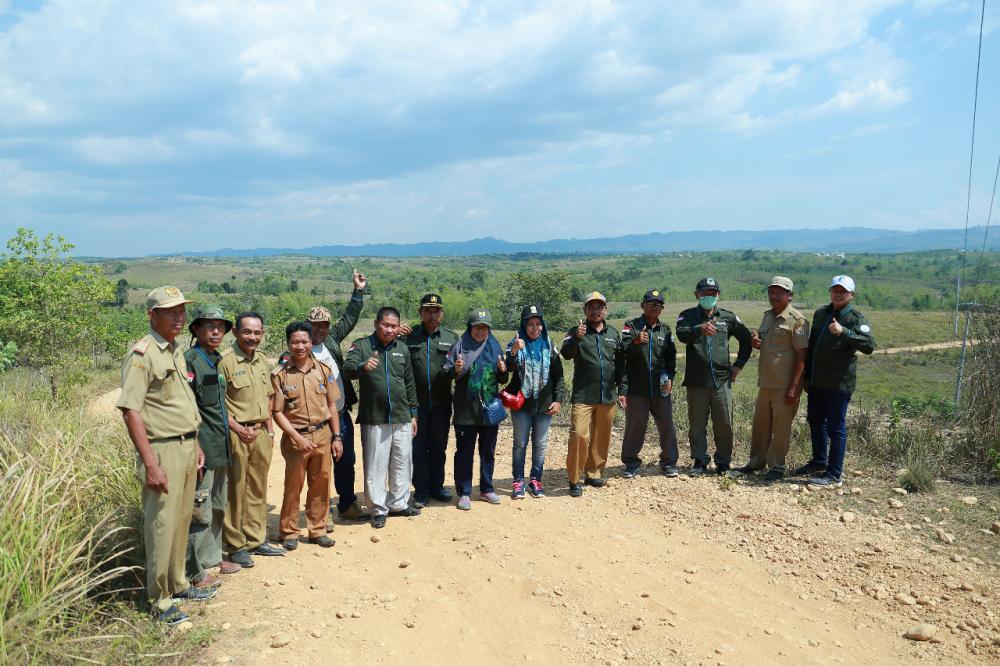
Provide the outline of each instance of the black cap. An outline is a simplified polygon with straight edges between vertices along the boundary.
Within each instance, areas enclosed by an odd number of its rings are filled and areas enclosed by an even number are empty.
[[[661,291],[654,289],[647,291],[642,300],[643,303],[653,301],[661,303],[665,303],[665,299]]]
[[[421,297],[420,302],[420,307],[443,307],[443,300],[439,294],[429,293]]]
[[[521,322],[523,323],[533,317],[543,318],[542,308],[537,305],[530,305],[523,308],[521,312]]]
[[[710,289],[714,289],[721,292],[721,288],[718,283],[716,279],[712,277],[705,277],[698,282],[696,287],[696,291],[700,291]]]

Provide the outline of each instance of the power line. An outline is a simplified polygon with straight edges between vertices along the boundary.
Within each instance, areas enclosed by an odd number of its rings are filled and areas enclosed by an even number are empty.
[[[968,245],[968,235],[971,201],[971,192],[976,123],[981,56],[986,0],[982,0],[981,15],[977,56],[977,61],[975,81],[973,114],[970,147],[970,152],[967,194],[967,205],[965,219],[964,241],[962,255],[956,282],[956,297],[954,319],[954,335],[958,336],[958,321],[959,305],[961,298],[961,284],[966,262],[966,257]]]
[[[991,194],[987,219],[985,227],[983,242],[976,272],[976,284],[980,283],[982,271],[985,263],[985,254],[993,207],[996,196],[998,177],[1000,177],[1000,155],[998,157],[992,192]]]

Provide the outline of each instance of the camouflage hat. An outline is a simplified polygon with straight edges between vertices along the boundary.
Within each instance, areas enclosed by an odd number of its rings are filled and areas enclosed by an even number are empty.
[[[780,287],[789,292],[793,292],[793,281],[789,278],[782,276],[773,276],[769,284],[769,287],[774,286]]]
[[[225,330],[227,334],[233,327],[233,322],[227,318],[221,306],[216,304],[201,304],[193,312],[193,318],[188,328],[192,335],[194,335],[194,329],[199,320],[218,320],[225,322]]]
[[[331,322],[331,315],[329,310],[322,306],[316,306],[311,308],[308,314],[307,320],[310,322]]]
[[[484,308],[475,308],[469,311],[467,319],[467,325],[470,327],[475,326],[480,324],[484,324],[492,328],[492,319],[489,310]]]
[[[185,299],[184,295],[177,287],[171,286],[163,286],[154,289],[147,294],[147,309],[161,309],[170,308],[184,304],[192,303],[192,300]]]

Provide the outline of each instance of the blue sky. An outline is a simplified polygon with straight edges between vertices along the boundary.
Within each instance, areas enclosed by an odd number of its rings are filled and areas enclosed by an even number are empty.
[[[189,250],[467,239],[489,235],[519,241],[675,230],[868,226],[904,229],[963,226],[980,2],[851,0],[648,1],[470,2],[419,1],[314,2],[129,2],[74,0],[31,2],[0,0],[0,233],[9,238],[17,226],[62,233],[84,254],[131,255]],[[1000,2],[989,0],[983,48],[971,223],[984,224],[1000,138]]]

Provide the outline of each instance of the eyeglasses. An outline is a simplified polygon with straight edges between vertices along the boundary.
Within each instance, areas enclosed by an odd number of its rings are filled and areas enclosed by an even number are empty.
[[[655,302],[647,302],[645,305],[653,309],[662,309],[664,308],[664,304]]]

